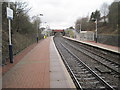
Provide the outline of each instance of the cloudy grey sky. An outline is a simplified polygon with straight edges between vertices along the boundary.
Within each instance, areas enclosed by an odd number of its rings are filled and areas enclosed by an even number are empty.
[[[101,6],[104,2],[108,3],[108,5],[112,3],[115,0],[22,0],[20,1],[25,1],[29,3],[29,7],[32,7],[31,11],[29,12],[30,16],[33,16],[38,14],[42,14],[45,16],[41,17],[42,22],[47,22],[47,24],[51,27],[49,28],[56,29],[64,29],[75,25],[75,22],[78,18],[86,16],[91,14],[91,12],[95,11],[97,9],[99,10]]]

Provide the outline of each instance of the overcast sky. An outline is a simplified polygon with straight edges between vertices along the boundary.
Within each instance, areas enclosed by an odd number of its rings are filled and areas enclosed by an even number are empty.
[[[47,22],[48,23],[45,23],[49,25],[51,29],[65,29],[71,26],[74,26],[75,24],[75,22],[78,18],[83,17],[89,15],[90,17],[91,12],[95,11],[97,9],[99,10],[101,6],[104,2],[108,3],[109,6],[114,0],[22,0],[20,1],[25,1],[29,3],[29,7],[32,7],[31,11],[29,12],[30,16],[33,16],[39,14],[43,14],[43,17],[42,15],[41,19],[43,23],[44,26],[46,24],[43,22]]]

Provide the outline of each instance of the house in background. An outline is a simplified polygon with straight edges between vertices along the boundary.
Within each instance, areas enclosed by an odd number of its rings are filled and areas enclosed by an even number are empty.
[[[108,24],[108,16],[104,16],[100,18],[99,22],[107,22]]]

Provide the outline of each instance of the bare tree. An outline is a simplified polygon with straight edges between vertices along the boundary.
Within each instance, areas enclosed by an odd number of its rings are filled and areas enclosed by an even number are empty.
[[[108,14],[109,10],[108,8],[108,4],[107,3],[103,3],[101,7],[101,10],[100,10],[103,15],[104,19],[104,23],[105,22],[107,21],[105,19]]]
[[[88,20],[89,22],[89,17],[87,16],[85,17],[83,17],[76,20],[75,24],[75,28],[79,33],[80,29],[83,30],[87,30],[89,28],[87,27],[89,23]]]

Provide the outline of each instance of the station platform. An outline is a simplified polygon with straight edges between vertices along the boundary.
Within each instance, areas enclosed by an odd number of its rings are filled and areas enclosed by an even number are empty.
[[[83,41],[76,39],[64,36],[63,35],[64,38],[73,40],[79,42],[83,43],[96,47],[104,49],[110,51],[117,53],[119,53],[120,55],[120,47],[113,46],[100,43],[97,43],[93,41]]]
[[[55,46],[53,41],[53,37],[48,37],[50,38],[47,38],[38,43],[36,46],[25,55],[16,63],[15,58],[14,61],[13,66],[7,71],[3,74],[2,79],[2,86],[3,90],[5,89],[3,88],[76,88],[65,66],[64,65],[62,60]],[[4,68],[10,65],[6,65],[2,67]]]

